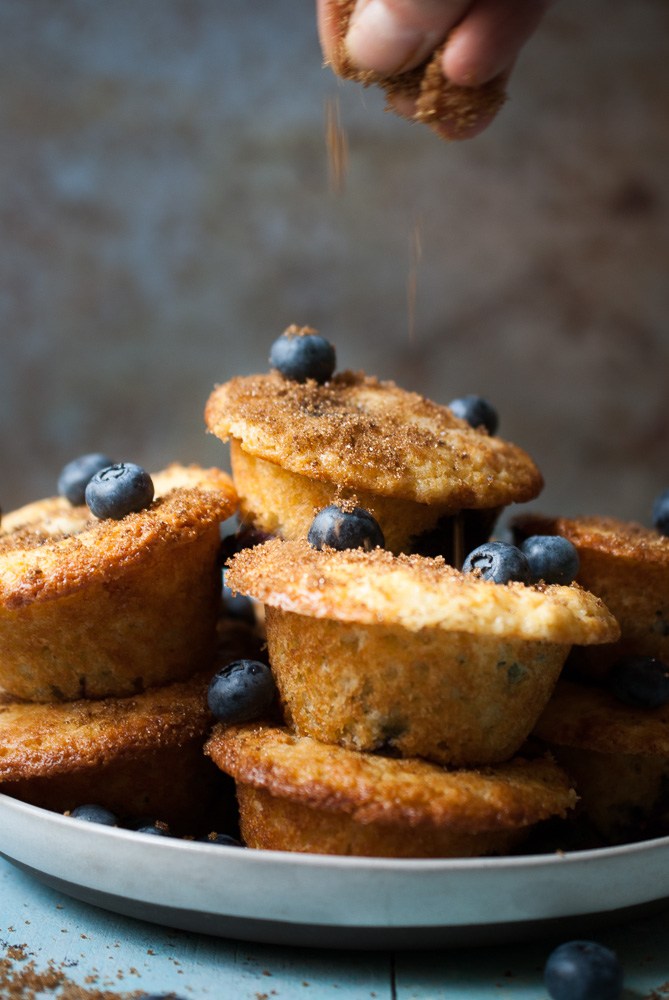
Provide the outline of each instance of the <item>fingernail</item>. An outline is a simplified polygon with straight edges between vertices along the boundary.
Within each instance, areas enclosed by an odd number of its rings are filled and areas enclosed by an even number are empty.
[[[350,61],[359,68],[385,73],[397,72],[413,61],[419,62],[426,43],[425,33],[417,29],[409,27],[399,21],[383,0],[370,0],[365,6],[353,15],[346,38],[346,47]]]

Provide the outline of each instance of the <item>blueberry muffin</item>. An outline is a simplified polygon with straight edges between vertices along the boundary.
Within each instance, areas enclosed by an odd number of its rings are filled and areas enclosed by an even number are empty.
[[[520,539],[539,534],[559,535],[571,541],[578,553],[580,564],[577,581],[601,598],[620,623],[620,640],[595,648],[575,649],[569,664],[579,676],[595,679],[605,677],[614,663],[622,656],[633,654],[650,655],[669,662],[669,537],[638,524],[607,517],[562,518],[536,515],[515,518],[513,524],[516,537]]]
[[[174,466],[152,477],[156,496],[147,508],[117,519],[94,517],[86,505],[74,506],[64,497],[48,498],[5,515],[0,528],[0,641],[4,652],[0,664],[0,686],[14,697],[43,702],[130,695],[152,686],[186,678],[210,659],[215,647],[221,585],[218,558],[220,539],[219,524],[236,510],[237,498],[231,480],[221,470]]]
[[[387,548],[394,552],[419,551],[424,554],[442,554],[450,561],[456,561],[455,540],[462,531],[461,554],[488,538],[502,507],[535,498],[544,483],[532,459],[520,448],[471,425],[447,408],[389,382],[345,370],[320,383],[310,377],[301,383],[274,370],[266,374],[234,378],[213,391],[205,409],[206,427],[223,441],[230,441],[231,465],[243,519],[265,533],[291,539],[306,538],[314,513],[334,502],[353,502],[369,511],[380,524]],[[286,333],[295,338],[305,335],[308,328],[292,328]]]
[[[52,704],[5,701],[0,707],[0,791],[40,807],[65,813],[91,801],[110,810],[124,822],[150,818],[167,823],[173,830],[185,833],[214,828],[220,819],[226,785],[203,754],[203,745],[213,722],[205,701],[209,673],[126,698],[88,699]],[[228,812],[233,810],[228,787]]]
[[[429,762],[413,759],[393,759],[323,744],[308,737],[298,737],[284,728],[255,723],[230,727],[216,726],[205,751],[225,773],[235,778],[243,840],[249,847],[312,853],[389,857],[460,857],[507,853],[521,842],[533,826],[550,817],[566,815],[577,799],[563,771],[547,758],[528,760],[519,758],[493,768],[452,772]]]
[[[562,679],[536,725],[534,734],[571,776],[580,797],[576,818],[590,837],[601,843],[614,844],[669,834],[669,703],[656,708],[639,707],[623,703],[610,691],[600,686]]]
[[[477,87],[467,87],[454,84],[444,77],[440,67],[440,59],[444,46],[444,41],[425,62],[411,70],[388,75],[375,72],[358,70],[350,64],[343,46],[355,0],[330,0],[329,13],[335,36],[338,41],[331,64],[335,73],[343,78],[355,80],[366,86],[375,84],[381,87],[389,99],[391,108],[395,109],[398,100],[403,102],[402,107],[415,107],[411,118],[432,127],[442,122],[448,123],[450,136],[455,139],[467,137],[481,119],[489,120],[499,111],[506,99],[504,82],[500,77]]]
[[[305,542],[274,540],[234,555],[227,572],[228,587],[264,603],[269,661],[282,699],[286,721],[297,733],[351,749],[425,757],[441,763],[460,766],[505,761],[516,753],[549,699],[571,644],[611,641],[619,634],[615,621],[600,600],[577,586],[527,586],[521,583],[495,584],[473,573],[462,573],[438,558],[396,555],[382,549],[314,549]]]

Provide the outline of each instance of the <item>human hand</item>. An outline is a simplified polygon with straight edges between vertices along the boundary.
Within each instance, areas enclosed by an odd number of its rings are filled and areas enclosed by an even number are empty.
[[[319,34],[325,58],[338,73],[368,82],[381,82],[400,77],[424,63],[437,51],[438,68],[451,88],[468,88],[465,98],[474,99],[476,88],[491,87],[494,82],[503,87],[522,47],[537,27],[552,0],[317,0]],[[468,118],[434,118],[429,123],[446,138],[468,138],[481,132],[493,118],[501,101],[496,105],[489,103],[488,111],[482,103],[479,113]],[[417,94],[386,87],[392,106],[401,114],[414,118]]]

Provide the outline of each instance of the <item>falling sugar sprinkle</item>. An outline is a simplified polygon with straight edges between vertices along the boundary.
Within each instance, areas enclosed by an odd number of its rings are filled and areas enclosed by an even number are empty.
[[[325,100],[325,122],[326,142],[328,154],[330,189],[335,194],[341,193],[344,189],[348,162],[348,141],[346,133],[341,123],[339,96]]]
[[[418,219],[414,225],[409,235],[409,269],[407,283],[408,334],[410,343],[415,340],[415,323],[418,277],[418,268],[422,255],[421,224]]]

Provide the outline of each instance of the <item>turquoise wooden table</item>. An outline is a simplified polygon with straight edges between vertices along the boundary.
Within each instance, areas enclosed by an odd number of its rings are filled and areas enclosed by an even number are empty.
[[[253,944],[176,930],[125,917],[70,898],[0,859],[0,999],[5,1000],[41,1000],[48,997],[68,1000],[131,1000],[145,993],[172,994],[190,1000],[383,1000],[543,1000],[547,995],[542,985],[542,968],[550,949],[560,941],[548,939],[526,945],[433,951],[349,952]],[[668,911],[598,931],[597,938],[617,951],[626,969],[626,1000],[666,1000],[669,996],[669,915]]]

